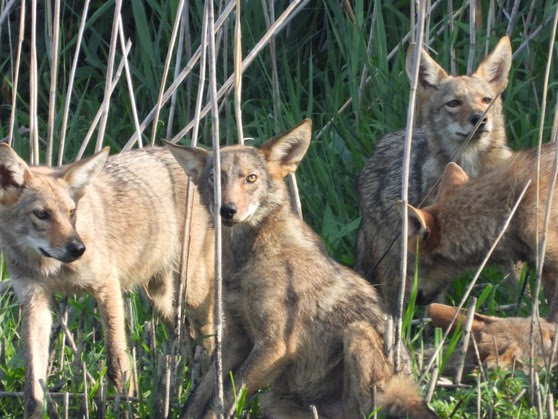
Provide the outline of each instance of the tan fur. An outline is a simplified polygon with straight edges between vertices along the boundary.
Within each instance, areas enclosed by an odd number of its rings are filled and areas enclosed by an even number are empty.
[[[435,186],[447,163],[456,160],[470,176],[475,176],[497,166],[512,155],[507,145],[501,99],[496,97],[506,87],[511,63],[511,48],[509,39],[505,36],[473,74],[465,76],[450,76],[422,49],[419,73],[418,93],[421,126],[413,131],[409,185],[409,203],[417,207],[431,203],[436,195]],[[374,153],[365,166],[359,178],[360,207],[362,218],[357,240],[355,269],[368,280],[380,286],[389,309],[396,308],[399,291],[395,284],[400,276],[400,244],[401,216],[392,209],[401,196],[401,187],[405,130],[385,135],[376,145]],[[465,147],[461,150],[466,138],[473,130],[476,123],[487,109],[492,99],[493,103],[485,118],[485,123],[481,124]],[[410,47],[407,57],[407,71],[410,76],[413,66],[414,48]],[[409,272],[406,287],[407,297],[411,289],[413,274]],[[409,271],[414,268],[414,263],[408,263]]]
[[[435,202],[429,208],[409,210],[410,222],[416,225],[424,223],[419,229],[427,230],[433,233],[419,238],[419,295],[424,302],[432,301],[449,283],[452,279],[468,270],[476,268],[481,262],[494,242],[518,197],[530,178],[531,183],[508,228],[491,257],[491,261],[498,263],[509,261],[524,261],[536,267],[536,232],[535,219],[537,214],[536,203],[536,171],[537,149],[517,152],[511,159],[493,171],[469,180],[461,168],[454,163],[450,163],[444,173],[445,183],[452,186],[441,189]],[[543,286],[551,307],[550,320],[556,322],[558,318],[558,301],[555,284],[558,273],[558,195],[554,192],[552,204],[543,272]],[[540,179],[539,183],[540,203],[538,211],[539,226],[542,225],[551,182],[552,168],[555,156],[555,144],[547,144],[542,147]],[[437,246],[428,243],[434,235],[439,237]],[[417,240],[416,231],[411,231],[409,240]],[[417,218],[415,214],[430,214],[430,216]],[[541,232],[537,237],[541,241]]]
[[[108,148],[88,159],[59,168],[29,167],[6,145],[0,145],[0,238],[12,284],[22,308],[22,343],[25,356],[25,406],[27,416],[42,417],[43,391],[41,381],[46,383],[47,373],[49,336],[52,320],[49,304],[53,292],[89,294],[96,300],[103,320],[107,353],[108,376],[121,392],[125,390],[122,373],[130,379],[130,366],[127,353],[122,292],[140,285],[167,326],[174,324],[176,294],[179,278],[178,272],[182,250],[185,198],[187,180],[181,168],[165,148],[149,148],[108,157]],[[196,335],[212,334],[213,236],[207,212],[200,204],[196,192],[189,252],[187,308]],[[212,345],[209,340],[206,345],[209,351]]]
[[[229,371],[233,374],[236,388],[245,387],[249,396],[269,384],[272,390],[262,398],[262,412],[270,417],[310,417],[309,405],[314,404],[322,417],[353,418],[369,413],[371,406],[370,386],[377,383],[380,391],[393,377],[393,367],[383,354],[385,311],[382,303],[372,286],[349,269],[339,265],[329,258],[319,238],[292,210],[283,177],[295,170],[309,146],[311,137],[311,121],[307,121],[258,147],[232,146],[221,149],[221,172],[222,204],[219,211],[223,228],[223,285],[225,320],[223,351],[223,368],[225,375],[225,412],[229,411],[234,401]],[[213,194],[213,160],[209,152],[199,149],[170,146],[174,155],[198,186],[203,202],[210,211],[214,211]],[[214,371],[213,367],[189,396],[183,416],[190,418],[212,417],[214,404]],[[429,417],[431,413],[423,402],[420,410],[405,412],[415,417]],[[403,350],[402,364],[406,375],[410,372],[408,354]]]
[[[489,368],[520,368],[527,370],[529,363],[531,327],[531,318],[520,318],[516,317],[504,318],[475,314],[472,325],[472,332],[478,347],[480,361]],[[556,363],[555,355],[553,365],[548,365],[551,353],[556,325],[540,318],[535,322],[535,335],[534,348],[535,362],[538,366],[543,367],[547,370],[554,367]],[[429,314],[435,326],[446,330],[457,308],[440,304],[432,304],[429,308]],[[464,372],[469,373],[478,365],[478,361],[471,341],[465,356]],[[459,313],[452,329],[458,324],[462,324],[466,315],[464,311]]]

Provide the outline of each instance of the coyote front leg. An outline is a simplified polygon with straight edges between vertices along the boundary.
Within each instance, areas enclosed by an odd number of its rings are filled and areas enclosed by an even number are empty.
[[[115,279],[110,281],[101,289],[97,293],[95,297],[98,305],[101,311],[104,328],[105,342],[107,350],[107,357],[108,375],[120,393],[124,393],[126,384],[123,380],[123,374],[125,374],[126,379],[130,379],[130,368],[128,356],[126,351],[127,345],[125,326],[124,309],[122,293],[118,280]],[[128,394],[133,394],[134,390],[133,385],[130,384]],[[129,381],[133,384],[133,379]]]
[[[22,308],[22,341],[25,360],[25,378],[24,395],[26,416],[33,418],[43,418],[42,406],[44,395],[43,388],[46,384],[49,350],[49,337],[52,324],[52,317],[49,305],[50,296],[39,286],[30,285],[22,287],[16,287],[16,292]]]

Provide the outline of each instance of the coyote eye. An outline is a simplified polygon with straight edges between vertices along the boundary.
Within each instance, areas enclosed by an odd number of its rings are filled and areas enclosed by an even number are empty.
[[[446,105],[453,108],[459,106],[461,102],[458,100],[454,99],[447,102]]]
[[[43,209],[37,209],[33,211],[34,216],[39,219],[41,220],[45,220],[49,218],[49,215],[47,211]]]
[[[482,102],[486,104],[490,104],[492,100],[492,98],[488,97],[484,97],[482,100]]]
[[[75,209],[71,209],[69,212],[70,218],[73,218],[75,215],[76,210]]]
[[[254,183],[257,179],[257,175],[253,174],[251,174],[246,177],[246,182],[249,183]]]

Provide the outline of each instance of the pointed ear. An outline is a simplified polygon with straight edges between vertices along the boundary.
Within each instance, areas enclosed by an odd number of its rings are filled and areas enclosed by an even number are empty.
[[[307,150],[311,140],[312,121],[307,119],[289,131],[267,141],[258,147],[264,154],[267,161],[278,168],[281,178],[291,173],[294,173]]]
[[[436,202],[459,185],[467,183],[469,179],[468,176],[460,166],[453,162],[447,164],[441,177],[439,189],[435,201]]]
[[[6,144],[0,144],[0,204],[4,205],[8,205],[17,201],[25,185],[33,176],[28,166],[23,159],[20,158],[11,147]]]
[[[492,316],[477,314],[479,313],[475,313],[474,316],[472,326],[472,331],[480,331],[488,325],[498,321],[502,319]]]
[[[426,237],[431,231],[433,227],[434,223],[434,216],[425,210],[416,208],[408,204],[408,238],[417,237],[420,239],[422,239]],[[397,206],[401,214],[402,212],[402,201],[398,201]]]
[[[457,308],[443,304],[434,303],[429,306],[428,311],[430,317],[435,326],[446,330],[456,312]],[[461,323],[462,324],[465,318],[463,310],[458,316],[452,327],[452,331],[455,331],[455,326]]]
[[[186,147],[177,145],[163,140],[169,150],[188,176],[189,176],[196,185],[199,183],[201,173],[204,167],[205,167],[210,156],[209,152],[203,149],[195,147]]]
[[[417,93],[422,96],[428,94],[433,90],[437,90],[439,82],[448,76],[444,69],[433,60],[425,50],[421,48],[421,56],[419,68]],[[414,57],[416,46],[415,44],[411,44],[408,50],[406,60],[406,69],[409,79],[412,79],[414,61]]]
[[[510,70],[512,58],[512,52],[510,40],[506,35],[499,42],[495,48],[482,62],[474,74],[475,75],[484,79],[495,86],[496,90],[499,91],[503,90],[507,86],[508,80],[508,75]]]
[[[86,159],[81,160],[70,165],[66,168],[62,176],[68,185],[75,200],[78,200],[85,192],[85,188],[99,173],[105,165],[109,154],[109,146],[103,148],[100,152]]]

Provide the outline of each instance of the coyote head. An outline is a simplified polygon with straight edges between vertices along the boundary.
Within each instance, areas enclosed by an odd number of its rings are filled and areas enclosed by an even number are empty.
[[[311,137],[311,121],[307,119],[299,125],[287,132],[267,141],[259,146],[232,146],[221,148],[220,153],[221,205],[218,210],[223,224],[228,228],[244,222],[256,227],[271,211],[289,202],[283,178],[296,170],[308,147]],[[214,179],[217,175],[212,154],[200,148],[182,147],[167,143],[174,156],[198,187],[204,204],[211,213],[215,213],[214,196]]]
[[[3,143],[0,147],[0,215],[2,219],[0,230],[4,244],[16,247],[23,254],[35,254],[50,258],[54,258],[64,263],[70,263],[81,257],[85,251],[85,246],[75,228],[77,203],[85,192],[85,186],[102,170],[108,155],[108,147],[91,158],[56,169],[44,167],[30,167],[8,146]]]
[[[425,50],[421,50],[421,56],[418,77],[417,93],[419,102],[419,120],[437,147],[441,149],[451,160],[456,156],[467,137],[471,136],[471,140],[462,152],[466,156],[468,149],[480,151],[488,149],[493,141],[499,141],[505,145],[505,131],[500,99],[499,95],[507,85],[512,56],[509,38],[503,37],[490,55],[483,61],[472,75],[462,76],[452,76],[447,74],[428,54]],[[414,47],[411,47],[407,54],[407,71],[410,78],[413,71]],[[474,131],[475,126],[479,127]]]

